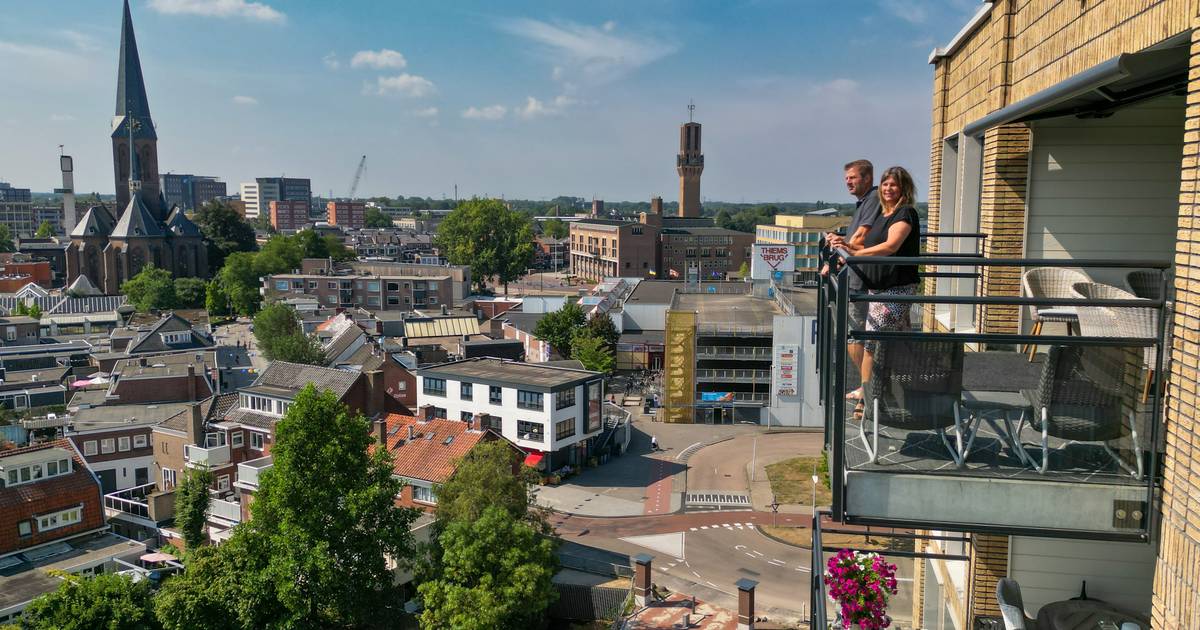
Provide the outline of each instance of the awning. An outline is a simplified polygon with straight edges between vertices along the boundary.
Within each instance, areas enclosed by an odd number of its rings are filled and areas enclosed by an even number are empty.
[[[544,457],[544,453],[538,452],[528,454],[524,461],[524,466],[537,467]]]
[[[165,562],[178,560],[175,556],[166,553],[156,552],[142,555],[139,559],[144,562]]]
[[[1186,89],[1189,60],[1188,37],[1180,41],[1169,40],[1159,47],[1136,53],[1121,54],[1004,108],[995,111],[965,126],[962,132],[969,136],[980,136],[991,128],[1006,124],[1072,115],[1083,117],[1105,117],[1115,110],[1151,98]]]

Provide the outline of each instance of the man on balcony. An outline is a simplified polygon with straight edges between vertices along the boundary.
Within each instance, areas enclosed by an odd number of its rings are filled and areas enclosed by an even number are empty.
[[[848,190],[856,199],[856,208],[846,232],[846,241],[853,247],[861,247],[866,234],[880,214],[880,205],[877,188],[873,184],[873,164],[864,158],[847,163],[844,167],[844,180]],[[863,330],[865,326],[868,302],[850,302],[848,314],[850,330]],[[848,340],[848,355],[860,371],[864,356],[864,350],[861,340]],[[863,279],[855,269],[851,268],[848,278],[848,289],[851,293],[863,291]],[[862,391],[861,387],[847,394],[847,399],[861,401]],[[821,275],[826,275],[829,270],[827,265],[821,269]],[[828,241],[834,234],[830,233],[825,236]]]

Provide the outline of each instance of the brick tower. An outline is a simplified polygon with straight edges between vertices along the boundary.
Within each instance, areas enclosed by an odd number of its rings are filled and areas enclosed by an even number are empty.
[[[689,104],[689,122],[682,125],[680,129],[680,149],[677,158],[677,170],[680,177],[679,217],[699,217],[701,213],[700,192],[700,180],[704,167],[704,157],[701,151],[701,125],[692,120],[695,108],[694,104]]]

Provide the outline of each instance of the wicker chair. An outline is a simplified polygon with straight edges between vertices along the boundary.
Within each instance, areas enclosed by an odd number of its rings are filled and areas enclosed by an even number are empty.
[[[958,467],[963,466],[974,439],[971,422],[962,420],[959,405],[962,393],[963,344],[955,341],[882,340],[873,354],[872,374],[864,390],[864,399],[870,402],[860,424],[860,438],[872,464],[878,461],[878,439],[881,425],[908,431],[935,430]],[[955,427],[957,441],[952,445],[946,434],[948,427]],[[868,419],[872,425],[872,439],[868,441],[865,429]]]
[[[1158,337],[1158,313],[1154,307],[1107,307],[1081,306],[1077,308],[1081,334],[1092,337],[1120,337],[1153,339]],[[1089,299],[1111,299],[1136,300],[1140,297],[1116,287],[1103,284],[1087,282],[1073,285],[1073,290],[1078,297]],[[1154,377],[1157,364],[1157,347],[1148,346],[1143,349],[1143,366],[1147,371],[1141,395],[1142,402],[1146,402]]]
[[[1125,470],[1138,479],[1142,478],[1142,454],[1137,434],[1134,411],[1126,410],[1122,396],[1125,352],[1121,347],[1074,347],[1051,346],[1042,370],[1037,390],[1021,390],[1030,407],[1022,413],[1013,437],[1019,460],[1043,473],[1047,472],[1049,457],[1048,436],[1079,442],[1101,442],[1106,452]],[[1019,438],[1027,420],[1033,428],[1041,433],[1041,463],[1036,463]],[[1106,443],[1126,435],[1131,435],[1137,465],[1130,467]]]
[[[1002,614],[1005,630],[1034,630],[1037,626],[1035,620],[1026,616],[1023,603],[1023,599],[1020,587],[1016,581],[1009,578],[1002,578],[997,583],[997,589],[996,593],[998,606]]]
[[[1074,299],[1076,295],[1072,292],[1072,284],[1079,282],[1090,282],[1090,278],[1080,271],[1068,268],[1043,267],[1028,270],[1022,276],[1022,286],[1026,297],[1055,299],[1060,298]],[[1070,306],[1040,307],[1030,306],[1033,322],[1032,335],[1040,335],[1044,322],[1061,322],[1066,324],[1068,336],[1072,333],[1072,327],[1079,322],[1074,307]],[[1033,361],[1038,345],[1030,343],[1022,347],[1022,352],[1028,351],[1029,360]]]
[[[1135,270],[1127,273],[1125,278],[1126,288],[1137,297],[1156,300],[1162,298],[1161,283],[1162,276],[1165,272],[1154,270]]]

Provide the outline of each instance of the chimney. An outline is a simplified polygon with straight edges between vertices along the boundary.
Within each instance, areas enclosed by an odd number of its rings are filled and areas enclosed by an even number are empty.
[[[200,403],[192,403],[190,417],[187,429],[187,433],[188,443],[194,445],[201,445],[205,444],[204,437],[204,421]]]
[[[414,426],[410,423],[407,427],[407,440],[412,441],[415,437]]]
[[[376,443],[382,446],[386,447],[387,441],[386,437],[387,435],[387,426],[386,419],[381,419],[375,422],[375,435]]]
[[[197,387],[195,379],[195,366],[189,364],[187,367],[187,380],[188,402],[194,402],[197,400]]]
[[[385,394],[384,375],[382,370],[371,370],[365,372],[366,377],[367,399],[367,407],[366,412],[368,417],[372,417],[383,412]]]
[[[604,213],[604,201],[599,199],[593,199],[592,206],[592,217],[601,217]]]
[[[743,578],[734,583],[738,590],[738,611],[737,630],[754,630],[755,607],[754,602],[754,593],[758,582],[745,578]]]
[[[635,572],[633,588],[635,600],[635,605],[639,607],[645,607],[650,603],[653,597],[652,590],[652,564],[653,556],[644,553],[634,556],[635,566]]]
[[[444,315],[448,315],[448,308],[446,304],[442,304],[441,307],[441,314]]]

